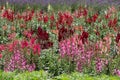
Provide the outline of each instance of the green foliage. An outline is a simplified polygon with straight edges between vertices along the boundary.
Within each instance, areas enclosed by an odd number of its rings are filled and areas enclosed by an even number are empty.
[[[48,78],[48,74],[46,72],[42,71],[36,71],[32,72],[27,72],[20,74],[19,74],[13,78],[15,79],[13,80],[47,80]]]
[[[0,80],[14,80],[15,74],[15,72],[1,72],[0,75]]]
[[[73,73],[68,75],[69,74],[63,74],[54,78],[53,80],[119,80],[120,78],[120,77],[114,76],[100,75],[95,76],[91,76],[89,75],[76,72]]]
[[[62,74],[58,76],[54,77],[50,77],[50,76],[51,75],[46,72],[42,70],[40,71],[26,72],[22,73],[10,72],[4,72],[0,71],[0,80],[120,80],[120,77],[114,76],[102,75],[98,75],[96,76],[97,75],[92,76],[85,74],[80,73],[78,72],[74,72],[70,74]]]
[[[63,73],[66,73],[70,71],[69,69],[69,65],[68,61],[62,60],[60,58],[59,53],[58,55],[57,50],[53,49],[55,50],[51,49],[46,50],[42,51],[42,52],[37,65],[39,71],[39,69],[41,69],[45,70],[51,74],[51,76],[57,76]]]
[[[23,73],[18,73],[18,74],[15,72],[1,72],[0,75],[0,80],[45,80],[49,79],[48,73],[41,70],[41,71],[25,72]]]

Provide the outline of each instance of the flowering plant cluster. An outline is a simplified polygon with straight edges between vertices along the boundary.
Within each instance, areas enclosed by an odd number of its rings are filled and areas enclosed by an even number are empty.
[[[21,12],[12,10],[9,6],[8,8],[1,6],[0,11],[0,59],[1,65],[5,71],[15,71],[13,70],[24,71],[26,70],[31,71],[35,70],[44,69],[50,71],[54,70],[54,74],[65,72],[68,72],[76,70],[80,72],[92,72],[93,71],[98,74],[103,73],[101,72],[108,74],[115,74],[120,76],[119,65],[120,57],[119,59],[120,53],[120,35],[119,18],[120,14],[118,10],[113,6],[103,10],[97,11],[91,8],[84,7],[80,7],[74,11],[73,12],[68,10],[66,11],[59,11],[55,12],[54,10],[48,10],[48,12],[47,12],[43,10],[34,10],[31,8],[29,8]],[[69,65],[70,71],[65,70],[67,66],[65,65]],[[48,51],[49,53],[50,54],[45,54],[44,51]],[[66,61],[67,63],[64,62]],[[59,65],[62,64],[64,65]]]
[[[4,54],[0,57],[4,59],[3,62],[5,72],[6,71],[12,71],[16,70],[21,71],[26,71],[24,70],[32,71],[36,69],[35,64],[36,64],[35,61],[38,56],[40,56],[41,48],[40,49],[40,44],[36,43],[36,39],[32,38],[30,41],[24,40],[16,40],[10,43],[4,45],[0,45],[1,49],[1,53],[2,53]]]

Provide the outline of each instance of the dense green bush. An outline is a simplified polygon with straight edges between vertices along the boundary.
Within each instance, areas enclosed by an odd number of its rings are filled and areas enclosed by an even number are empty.
[[[57,76],[63,73],[67,73],[70,72],[69,66],[70,68],[68,61],[60,59],[60,57],[58,53],[57,54],[57,50],[53,49],[55,50],[51,49],[49,49],[47,50],[42,51],[41,56],[40,55],[39,60],[37,64],[38,70],[41,70],[42,69],[50,73],[52,77],[53,76]]]

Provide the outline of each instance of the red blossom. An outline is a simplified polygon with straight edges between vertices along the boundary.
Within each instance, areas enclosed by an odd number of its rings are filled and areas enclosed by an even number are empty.
[[[61,25],[68,24],[66,25],[71,26],[72,22],[73,22],[73,18],[71,14],[68,12],[63,12],[65,13],[59,12],[58,15],[59,16],[58,19],[58,23]]]
[[[22,18],[23,18],[25,22],[30,21],[31,21],[34,15],[34,10],[30,10],[32,11],[27,11],[22,14]]]
[[[42,43],[41,44],[42,49],[47,49],[53,46],[53,42],[49,41],[48,42]]]
[[[2,58],[2,54],[0,54],[0,58]]]
[[[93,15],[92,18],[92,22],[96,22],[96,21],[98,17],[98,13],[97,13]]]
[[[108,24],[109,27],[115,27],[116,26],[118,21],[117,18],[113,18],[115,19],[109,21]]]
[[[111,16],[111,14],[106,14],[105,17],[107,19],[109,19]]]
[[[47,23],[49,18],[48,17],[46,14],[43,18],[44,23]]]
[[[55,20],[54,14],[50,16],[50,20],[52,21],[56,21]]]
[[[37,34],[38,38],[42,40],[48,40],[49,38],[49,34],[44,30],[40,27],[38,27]]]
[[[87,18],[86,21],[87,23],[91,24],[92,23],[92,19],[91,18]]]
[[[5,10],[2,15],[2,17],[8,19],[9,21],[13,21],[14,19],[14,12],[10,10]]]
[[[71,36],[74,32],[74,30],[65,28],[66,27],[63,27],[59,29],[58,36],[58,41],[64,40],[65,39]]]
[[[118,33],[116,37],[116,43],[119,43],[120,37],[120,33]]]
[[[24,41],[21,41],[21,47],[24,48],[28,47],[28,42],[26,40],[22,40]]]
[[[5,48],[5,46],[1,44],[0,47],[0,51],[3,51]]]
[[[11,52],[13,51],[15,47],[19,44],[19,41],[17,40],[13,41],[12,43],[8,44],[7,45],[8,50]]]
[[[30,44],[34,44],[36,39],[35,38],[31,38],[30,43]]]
[[[87,43],[87,39],[89,35],[88,32],[83,31],[82,35],[80,36],[80,40],[81,39],[83,44],[85,44],[86,41]]]
[[[34,44],[32,49],[33,49],[34,54],[37,54],[35,53],[40,54],[41,48],[40,50],[40,45],[38,44]]]

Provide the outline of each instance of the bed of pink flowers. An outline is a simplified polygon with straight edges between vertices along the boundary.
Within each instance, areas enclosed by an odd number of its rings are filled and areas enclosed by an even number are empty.
[[[97,11],[92,8],[82,7],[80,7],[73,12],[69,11],[50,11],[46,12],[41,10],[37,10],[27,9],[25,11],[19,12],[14,12],[10,7],[8,8],[1,6],[0,9],[0,62],[1,69],[5,71],[12,71],[16,70],[21,71],[26,71],[26,70],[30,71],[37,70],[37,68],[42,66],[37,65],[37,62],[41,56],[42,52],[43,51],[51,49],[54,51],[54,49],[57,49],[58,53],[51,53],[54,54],[58,54],[59,58],[58,57],[58,62],[62,60],[66,60],[69,64],[72,70],[76,70],[80,72],[93,72],[93,71],[98,74],[102,73],[103,72],[107,74],[116,74],[120,76],[120,66],[119,68],[120,62],[120,16],[120,11],[116,8],[113,6],[100,11]]]

